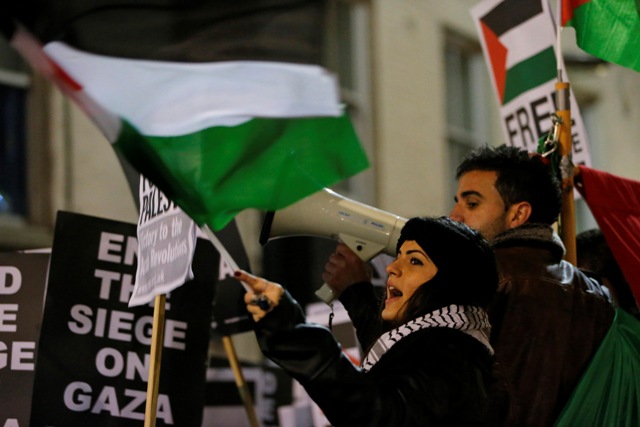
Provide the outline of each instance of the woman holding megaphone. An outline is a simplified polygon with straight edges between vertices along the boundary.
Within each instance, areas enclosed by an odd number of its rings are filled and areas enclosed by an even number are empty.
[[[402,229],[397,245],[397,257],[387,268],[386,299],[382,302],[378,316],[379,337],[369,348],[361,366],[355,366],[343,352],[328,328],[306,322],[302,309],[286,290],[280,285],[241,271],[236,272],[236,278],[252,288],[245,296],[248,310],[255,321],[255,332],[263,353],[302,385],[334,426],[470,426],[480,425],[486,405],[489,385],[492,381],[492,349],[488,341],[489,323],[483,307],[489,302],[497,287],[497,275],[493,253],[487,242],[475,231],[465,225],[444,217],[436,218],[411,218]]]

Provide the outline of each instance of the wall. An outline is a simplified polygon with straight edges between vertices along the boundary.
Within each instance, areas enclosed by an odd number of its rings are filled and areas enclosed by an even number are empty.
[[[376,183],[378,206],[404,216],[423,214],[437,215],[446,214],[446,208],[453,195],[449,194],[447,183],[455,172],[448,169],[446,123],[446,100],[444,58],[444,36],[447,29],[472,38],[476,38],[475,27],[468,9],[476,2],[470,1],[435,1],[413,0],[392,2],[381,0],[373,2],[374,40],[373,48],[375,84],[374,89],[376,105],[376,149],[378,172]],[[494,134],[499,138],[496,121]]]

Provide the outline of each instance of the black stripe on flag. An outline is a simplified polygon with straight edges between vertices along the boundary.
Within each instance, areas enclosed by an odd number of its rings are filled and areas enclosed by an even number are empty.
[[[481,21],[485,23],[493,32],[498,37],[513,28],[523,23],[537,15],[543,12],[542,4],[540,0],[504,0],[493,9],[481,18]]]

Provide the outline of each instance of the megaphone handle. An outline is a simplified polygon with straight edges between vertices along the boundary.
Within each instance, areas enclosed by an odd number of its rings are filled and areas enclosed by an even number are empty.
[[[315,295],[327,304],[331,304],[332,302],[336,297],[333,291],[330,286],[326,283],[324,283],[315,293]]]
[[[339,233],[339,240],[351,249],[362,261],[367,262],[375,256],[382,252],[385,247],[385,245],[379,243],[371,242],[350,235],[345,233]],[[336,299],[336,296],[328,284],[324,283],[315,293],[316,296],[329,305]]]

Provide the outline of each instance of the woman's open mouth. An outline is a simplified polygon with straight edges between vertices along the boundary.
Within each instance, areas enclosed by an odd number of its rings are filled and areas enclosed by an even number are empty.
[[[388,291],[388,294],[389,298],[401,297],[403,294],[401,291],[393,286],[389,286],[387,287]]]

